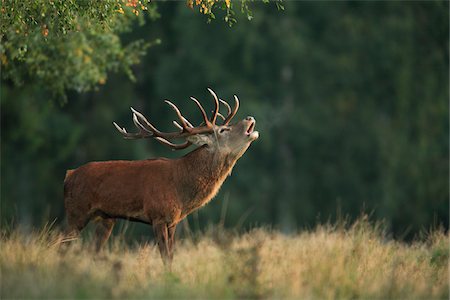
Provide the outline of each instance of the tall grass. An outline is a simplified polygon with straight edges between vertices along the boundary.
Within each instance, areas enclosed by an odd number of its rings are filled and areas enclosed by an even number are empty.
[[[365,218],[350,226],[319,226],[313,230],[301,232],[295,235],[287,235],[265,229],[255,229],[245,234],[237,235],[220,230],[212,230],[197,239],[185,239],[178,242],[172,273],[165,271],[157,249],[152,243],[130,247],[115,237],[108,249],[96,255],[87,242],[78,240],[68,243],[58,231],[47,228],[35,233],[25,235],[18,230],[2,233],[0,257],[1,277],[1,298],[159,298],[244,298],[248,299],[261,298],[318,298],[325,299],[334,298],[449,299],[448,261],[449,257],[449,236],[441,230],[432,231],[420,241],[406,244],[387,239],[379,225],[370,225]]]

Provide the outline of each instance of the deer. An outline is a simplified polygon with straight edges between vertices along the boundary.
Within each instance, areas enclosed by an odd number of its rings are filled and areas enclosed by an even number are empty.
[[[64,182],[64,200],[68,229],[71,235],[78,236],[82,230],[92,220],[96,223],[95,236],[95,246],[97,253],[109,239],[117,219],[144,223],[152,226],[161,257],[165,266],[171,267],[173,259],[176,227],[185,218],[194,211],[202,207],[213,199],[239,159],[259,136],[259,132],[254,130],[256,122],[254,118],[250,116],[234,124],[230,123],[239,109],[239,98],[235,95],[233,108],[225,101],[218,98],[214,90],[207,88],[214,101],[214,109],[209,119],[200,101],[193,97],[189,98],[196,104],[203,118],[202,123],[196,127],[184,117],[176,105],[168,100],[164,100],[175,112],[180,122],[172,121],[177,131],[163,132],[157,129],[143,114],[131,107],[133,122],[138,132],[130,133],[113,121],[114,126],[123,137],[130,140],[151,138],[174,150],[181,150],[192,146],[196,148],[184,156],[175,159],[161,158],[154,158],[143,160],[121,160],[90,162],[73,170],[68,170]],[[225,106],[228,113],[226,117],[219,112],[219,102]],[[218,118],[222,120],[222,124],[216,124]],[[173,139],[183,139],[177,143]]]

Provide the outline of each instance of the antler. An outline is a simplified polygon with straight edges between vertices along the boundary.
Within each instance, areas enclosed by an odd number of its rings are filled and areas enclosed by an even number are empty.
[[[234,94],[235,105],[233,110],[232,111],[230,105],[226,102],[222,100],[219,100],[227,107],[228,111],[228,115],[225,119],[223,125],[228,125],[232,118],[234,117],[237,112],[239,108],[239,100],[237,96],[235,95]]]
[[[228,114],[227,118],[223,117],[219,112],[219,100],[212,89],[208,88],[208,90],[213,97],[215,105],[213,112],[209,120],[204,109],[200,103],[196,98],[191,97],[191,100],[195,102],[201,113],[204,121],[202,126],[194,127],[182,114],[176,105],[166,99],[165,101],[177,114],[180,123],[173,121],[173,124],[181,131],[175,132],[163,132],[159,130],[145,118],[145,116],[133,108],[130,108],[133,113],[133,122],[138,130],[138,133],[128,133],[125,128],[121,128],[114,121],[113,124],[120,133],[127,139],[154,138],[161,143],[170,147],[175,150],[187,148],[191,145],[191,142],[187,141],[181,144],[174,144],[168,140],[179,138],[185,138],[192,135],[207,133],[212,133],[218,116],[224,119],[224,125],[228,124],[232,117],[236,114],[239,104],[236,95],[235,98],[236,104],[234,109],[232,112],[229,104],[222,100],[220,102],[224,103],[228,109]]]
[[[187,141],[181,144],[175,144],[167,140],[168,139],[177,138],[181,132],[175,132],[169,133],[161,132],[146,119],[144,115],[143,115],[132,107],[129,107],[133,113],[133,122],[138,130],[138,133],[128,133],[125,128],[120,128],[114,121],[113,123],[117,130],[127,139],[133,139],[148,138],[152,137],[161,143],[170,147],[176,150],[186,148],[192,144]],[[181,117],[182,123],[185,127],[189,126],[193,127],[179,112],[179,117]],[[180,128],[184,131],[184,126]],[[177,107],[178,113],[179,111]]]

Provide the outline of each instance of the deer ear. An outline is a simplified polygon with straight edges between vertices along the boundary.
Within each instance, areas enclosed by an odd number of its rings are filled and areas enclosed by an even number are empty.
[[[211,144],[211,138],[209,135],[197,134],[196,135],[188,136],[186,139],[193,144],[198,145],[196,146],[209,145]]]

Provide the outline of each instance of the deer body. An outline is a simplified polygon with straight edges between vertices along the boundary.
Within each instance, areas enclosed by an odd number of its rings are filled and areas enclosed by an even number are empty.
[[[181,158],[174,159],[160,158],[135,161],[117,161],[91,162],[76,169],[68,171],[64,183],[64,193],[67,218],[70,231],[76,233],[82,230],[91,219],[100,220],[96,231],[98,251],[110,235],[116,219],[125,219],[149,224],[153,226],[163,261],[170,264],[173,257],[174,234],[177,224],[189,214],[207,203],[215,196],[236,162],[245,152],[253,140],[258,139],[258,132],[253,131],[255,121],[251,116],[233,125],[227,125],[237,110],[238,104],[237,96],[234,114],[228,105],[229,115],[223,126],[218,126],[204,117],[205,127],[194,127],[179,114],[181,134],[186,134],[186,142],[180,146],[173,144],[165,139],[169,135],[158,131],[139,113],[134,112],[135,123],[141,132],[137,134],[131,134],[114,124],[126,138],[154,137],[164,144],[176,149],[194,144],[199,147]],[[215,116],[218,114],[218,102],[215,96],[216,102]]]
[[[206,204],[215,196],[237,159],[230,157],[221,157],[215,153],[210,153],[205,147],[201,147],[181,158],[172,160],[163,158],[135,161],[119,161],[91,162],[69,173],[65,181],[66,199],[66,207],[72,212],[86,216],[86,222],[89,216],[100,216],[133,220],[151,224],[165,221],[169,224],[176,224],[194,210]],[[84,227],[82,223],[80,219],[79,227]],[[73,201],[76,196],[79,201]]]

